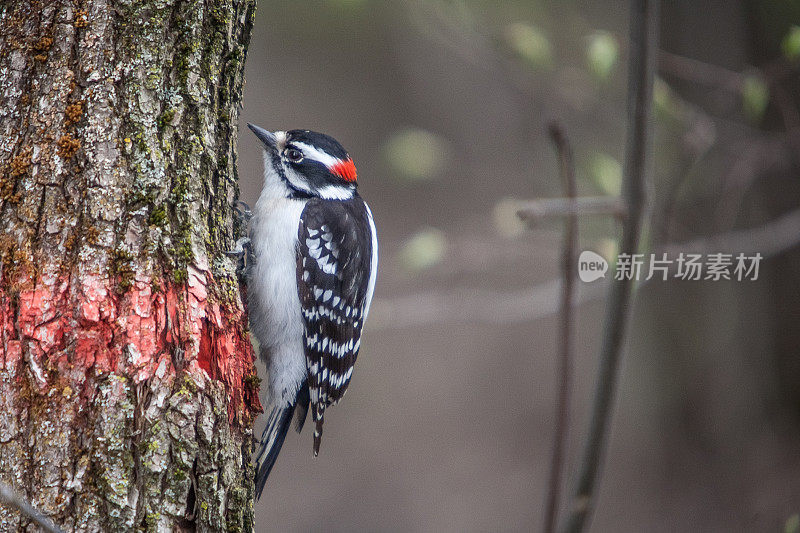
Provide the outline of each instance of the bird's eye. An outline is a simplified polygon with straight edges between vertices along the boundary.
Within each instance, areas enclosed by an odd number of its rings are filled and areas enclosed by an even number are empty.
[[[285,153],[288,160],[292,162],[300,162],[303,158],[303,153],[298,150],[293,148],[289,148]]]

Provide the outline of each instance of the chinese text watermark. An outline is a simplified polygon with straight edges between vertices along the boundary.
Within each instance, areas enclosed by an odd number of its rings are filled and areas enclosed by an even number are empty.
[[[669,279],[692,280],[706,280],[717,281],[721,280],[754,281],[758,279],[760,262],[763,256],[759,253],[751,254],[737,253],[680,253],[676,255],[664,252],[645,254],[619,254],[615,263],[614,280],[626,280],[647,281],[653,279],[665,281]],[[608,262],[600,255],[587,249],[580,254],[578,269],[580,279],[585,282],[590,282],[605,276],[609,268]]]

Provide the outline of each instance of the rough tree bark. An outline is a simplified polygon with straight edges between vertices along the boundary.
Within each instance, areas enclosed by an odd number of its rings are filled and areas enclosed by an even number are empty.
[[[245,55],[254,13],[254,0],[0,0],[0,480],[13,486],[66,531],[153,530],[251,530],[253,488],[250,461],[252,417],[260,409],[252,350],[233,264],[220,253],[231,246],[237,225],[230,207],[236,197],[236,136]],[[16,513],[0,507],[0,531],[34,529]]]

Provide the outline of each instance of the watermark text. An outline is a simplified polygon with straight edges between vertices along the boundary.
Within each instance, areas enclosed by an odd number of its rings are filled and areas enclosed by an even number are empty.
[[[614,280],[624,280],[647,281],[653,279],[665,281],[669,279],[720,281],[718,280],[753,281],[758,280],[760,263],[763,256],[759,253],[750,254],[740,253],[686,253],[670,254],[664,252],[645,254],[618,254],[613,273]],[[580,279],[586,283],[605,277],[610,265],[603,257],[593,251],[587,250],[579,254],[578,271]]]

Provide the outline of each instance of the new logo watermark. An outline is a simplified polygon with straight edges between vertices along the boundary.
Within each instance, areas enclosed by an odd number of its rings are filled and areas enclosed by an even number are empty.
[[[754,281],[758,279],[760,262],[763,256],[759,253],[752,254],[714,253],[701,254],[695,253],[680,253],[671,255],[665,252],[658,254],[619,254],[616,259],[614,273],[614,280],[626,280],[647,281],[655,278],[665,281],[669,279],[720,281],[718,280]],[[582,282],[591,282],[605,277],[609,267],[608,262],[600,255],[590,250],[585,250],[579,255],[578,274]]]
[[[600,255],[590,250],[584,250],[579,257],[579,266],[578,270],[579,278],[584,282],[591,282],[600,278],[604,278],[609,266],[607,261]]]

